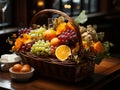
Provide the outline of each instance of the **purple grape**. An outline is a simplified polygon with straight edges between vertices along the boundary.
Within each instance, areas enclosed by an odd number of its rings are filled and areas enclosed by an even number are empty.
[[[25,45],[22,45],[21,50],[21,51],[25,51]]]
[[[67,30],[61,33],[58,37],[61,41],[61,44],[65,44],[71,46],[71,45],[75,45],[78,40],[77,37],[76,32],[73,30],[67,29]]]
[[[21,49],[22,51],[26,51],[29,52],[31,48],[34,43],[34,41],[27,43],[22,45]]]
[[[23,34],[28,33],[33,29],[30,27],[28,28],[22,28],[18,30],[18,34],[21,38]]]

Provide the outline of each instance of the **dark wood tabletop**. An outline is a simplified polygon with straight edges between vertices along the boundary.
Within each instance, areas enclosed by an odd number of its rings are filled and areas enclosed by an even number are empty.
[[[15,90],[80,90],[93,89],[91,90],[97,89],[97,90],[99,89],[110,82],[111,82],[116,79],[119,78],[120,78],[120,59],[112,57],[113,58],[104,58],[102,62],[98,65],[95,65],[95,69],[94,73],[91,77],[84,79],[79,82],[75,83],[69,83],[56,80],[55,80],[48,78],[37,78],[33,76],[29,81],[25,82],[17,82],[11,79],[10,76],[9,72],[6,72],[0,71],[0,88],[4,88],[6,90],[6,89]]]

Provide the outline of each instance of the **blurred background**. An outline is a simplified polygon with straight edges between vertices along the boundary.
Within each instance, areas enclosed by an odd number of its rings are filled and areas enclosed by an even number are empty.
[[[104,40],[108,40],[114,44],[115,46],[111,48],[111,54],[117,57],[120,57],[120,42],[119,31],[120,27],[119,23],[120,19],[120,0],[0,0],[0,55],[1,55],[5,53],[9,53],[10,47],[11,49],[10,45],[6,44],[6,38],[16,32],[17,32],[18,28],[27,27],[29,27],[30,22],[33,16],[39,11],[47,8],[51,8],[60,10],[66,13],[73,18],[74,18],[79,15],[79,14],[82,10],[86,10],[86,12],[88,16],[88,21],[83,25],[87,25],[89,24],[93,25],[97,25],[97,32],[103,31],[104,33],[105,31],[105,36]]]

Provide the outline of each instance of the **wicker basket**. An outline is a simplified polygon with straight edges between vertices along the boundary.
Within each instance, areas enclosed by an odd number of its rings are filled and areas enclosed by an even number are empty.
[[[35,74],[39,77],[43,76],[46,77],[52,78],[64,81],[73,82],[77,82],[87,77],[91,76],[94,72],[94,67],[95,65],[94,60],[87,59],[83,60],[78,64],[74,63],[68,63],[67,61],[63,61],[63,62],[56,59],[58,58],[46,57],[38,57],[27,52],[20,52],[19,55],[21,56],[22,60],[23,63],[27,63],[31,65],[31,66],[35,68]],[[74,20],[68,16],[68,15],[63,12],[57,10],[51,9],[46,9],[44,10],[43,10],[39,12],[33,17],[30,25],[35,24],[36,22],[36,21],[40,15],[50,13],[58,14],[64,16],[68,21],[72,22],[72,23],[76,30],[77,35],[79,39],[79,46],[80,44],[79,53],[80,53],[79,57],[82,58],[84,53],[83,54],[82,45],[81,41],[82,43],[81,36],[79,30],[79,29],[74,22]]]

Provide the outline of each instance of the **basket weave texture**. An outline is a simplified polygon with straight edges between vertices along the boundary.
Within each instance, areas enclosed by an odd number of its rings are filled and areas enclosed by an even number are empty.
[[[46,77],[57,79],[64,81],[73,82],[77,82],[87,77],[91,76],[94,72],[95,63],[94,60],[87,59],[83,60],[80,61],[83,61],[79,63],[79,64],[67,61],[60,62],[62,61],[57,60],[57,58],[49,57],[38,57],[27,52],[19,52],[20,57],[21,55],[22,61],[23,63],[27,63],[31,65],[31,66],[35,68],[35,75],[37,75],[39,77],[43,76]],[[62,12],[58,10],[50,9],[46,9],[41,11],[40,10],[37,14],[36,13],[33,17],[30,24],[31,26],[36,23],[36,21],[40,15],[50,13],[58,14],[64,17],[70,22],[72,23],[75,28],[78,38],[79,42],[79,56],[82,60],[83,58],[83,56],[84,52],[83,54],[82,43],[81,36],[79,30],[79,29],[76,25],[73,19],[63,12]]]

